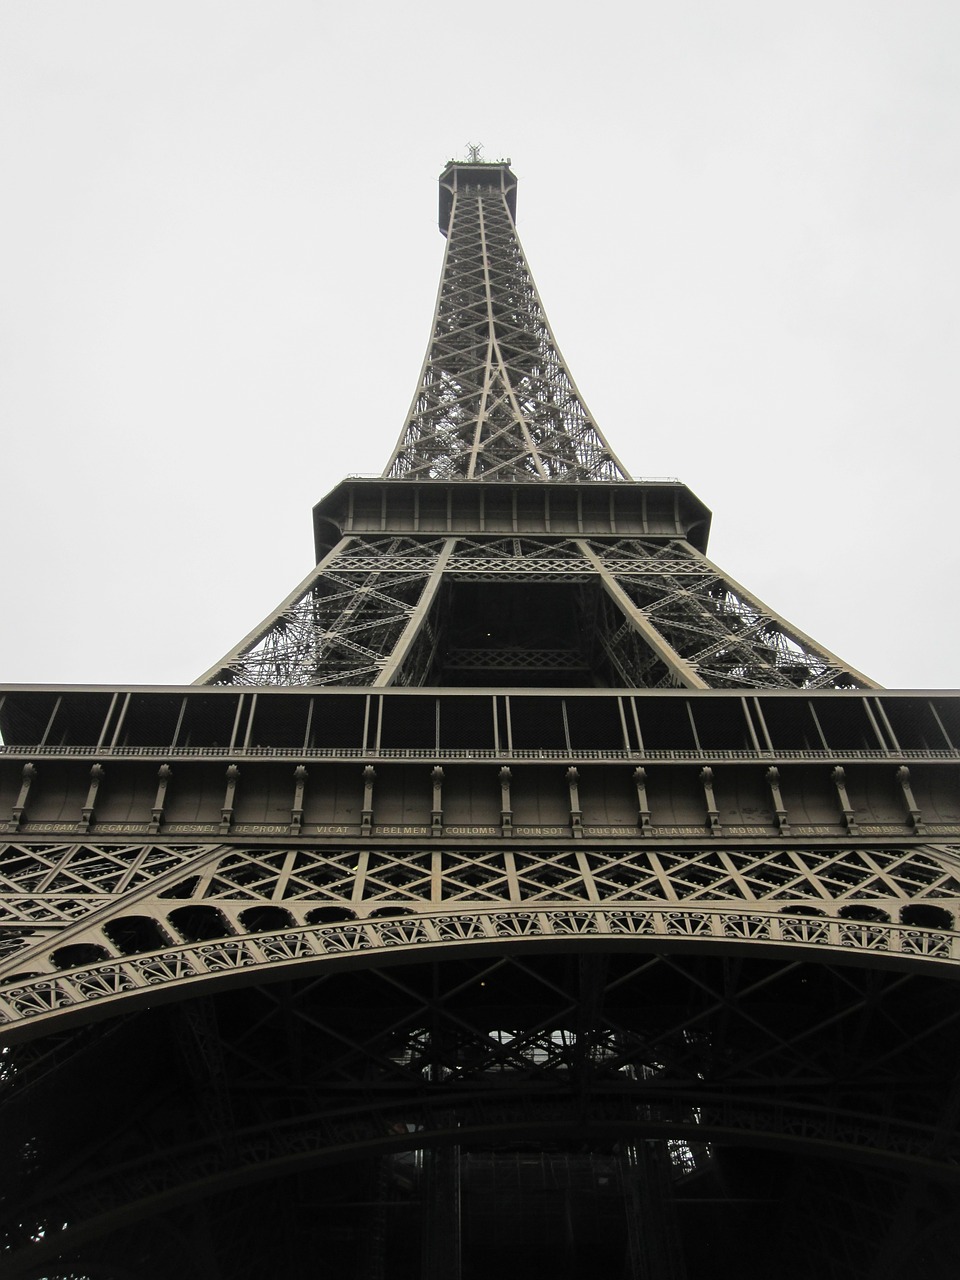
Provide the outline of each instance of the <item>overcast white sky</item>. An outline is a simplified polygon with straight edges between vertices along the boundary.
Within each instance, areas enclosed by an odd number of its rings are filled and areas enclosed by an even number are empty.
[[[714,511],[712,557],[784,615],[888,687],[952,687],[960,683],[960,554],[956,540],[960,329],[960,7],[955,0],[636,0],[632,3],[323,3],[306,0],[4,0],[0,8],[0,409],[2,432],[0,681],[190,683],[290,591],[312,564],[310,506],[349,472],[380,472],[403,422],[427,340],[443,244],[436,226],[436,178],[446,160],[480,141],[488,158],[509,154],[520,177],[518,226],[560,345],[601,428],[635,476],[680,475]]]

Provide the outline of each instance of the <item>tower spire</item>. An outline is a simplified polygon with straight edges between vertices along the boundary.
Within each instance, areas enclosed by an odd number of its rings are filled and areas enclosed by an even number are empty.
[[[507,162],[480,162],[479,147],[471,147],[469,161],[450,161],[440,178],[440,227],[447,241],[431,337],[411,409],[383,476],[392,478],[521,481],[623,481],[631,479],[592,419],[557,346],[515,229],[516,179]]]

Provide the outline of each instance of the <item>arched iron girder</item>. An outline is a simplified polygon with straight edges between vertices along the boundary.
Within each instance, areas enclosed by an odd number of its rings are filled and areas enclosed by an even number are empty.
[[[156,1002],[319,971],[500,951],[505,954],[543,949],[623,948],[642,953],[691,951],[790,957],[960,976],[960,932],[893,923],[724,906],[657,904],[540,905],[433,912],[310,926],[189,943],[58,972],[35,975],[0,986],[0,1042],[13,1043],[69,1023],[77,1024]]]

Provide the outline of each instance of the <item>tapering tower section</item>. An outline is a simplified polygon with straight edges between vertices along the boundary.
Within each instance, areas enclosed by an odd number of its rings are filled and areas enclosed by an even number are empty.
[[[265,619],[197,683],[266,686],[517,686],[663,688],[870,688],[873,683],[775,613],[705,557],[711,512],[679,481],[633,481],[595,424],[561,356],[520,244],[515,225],[517,183],[508,163],[449,162],[440,179],[440,229],[448,238],[431,336],[416,394],[395,449],[380,480],[346,480],[313,510],[318,567]]]
[[[0,1280],[239,1280],[316,1275],[329,1258],[352,1280],[582,1279],[679,1280],[730,1274],[741,1280],[874,1280],[955,1274],[960,1160],[960,694],[884,692],[788,623],[705,558],[711,513],[680,481],[631,480],[592,421],[552,337],[514,230],[516,184],[509,166],[471,161],[441,175],[441,227],[448,241],[433,330],[413,405],[383,476],[343,481],[314,508],[317,565],[274,611],[194,686],[0,688]]]
[[[559,351],[516,232],[516,179],[507,163],[450,163],[440,177],[440,226],[447,243],[431,339],[410,413],[384,474],[393,478],[516,481],[622,481],[630,478],[593,421]]]

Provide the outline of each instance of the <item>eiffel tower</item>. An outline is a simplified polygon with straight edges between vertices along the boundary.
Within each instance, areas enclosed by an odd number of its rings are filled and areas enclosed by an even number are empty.
[[[705,557],[711,512],[678,480],[632,480],[592,418],[555,342],[515,230],[517,184],[509,163],[470,158],[440,175],[440,228],[447,241],[430,344],[410,411],[382,478],[345,480],[314,507],[317,568],[255,629],[193,685],[182,687],[7,687],[0,702],[0,1150],[0,1280],[232,1280],[336,1274],[366,1280],[476,1280],[479,1276],[691,1280],[703,1275],[879,1280],[905,1273],[952,1276],[960,1209],[960,935],[960,695],[886,692],[771,610]]]

